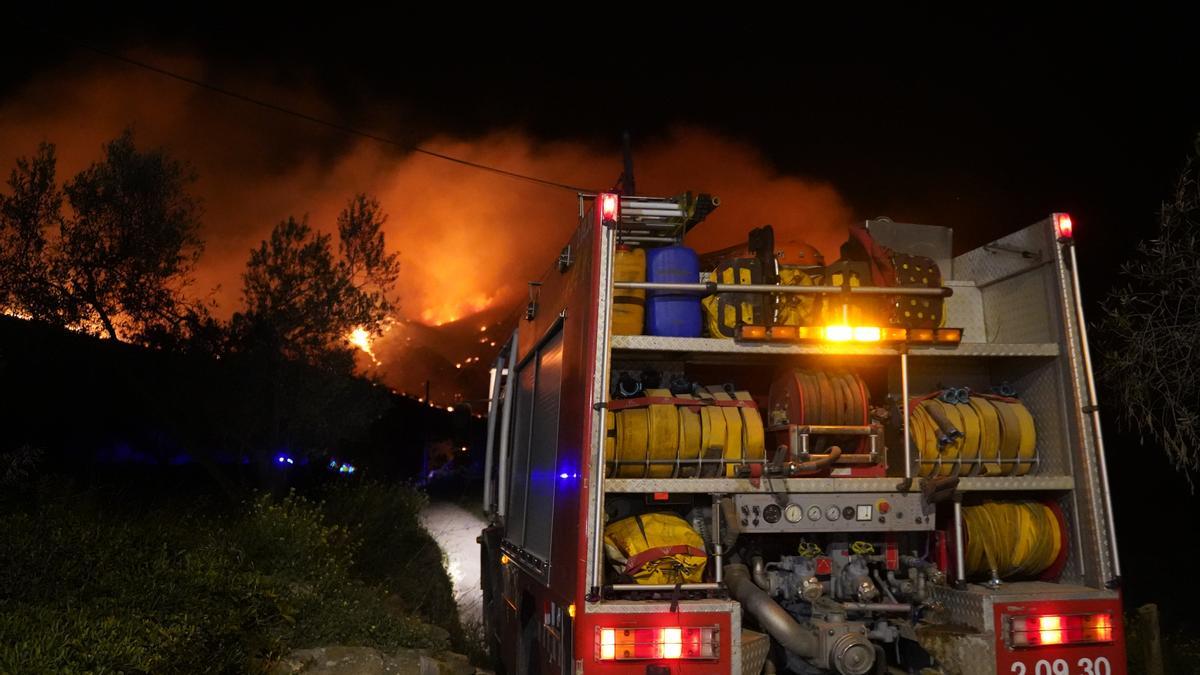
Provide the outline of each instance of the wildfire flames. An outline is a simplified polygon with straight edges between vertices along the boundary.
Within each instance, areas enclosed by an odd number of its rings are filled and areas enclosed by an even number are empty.
[[[450,301],[424,309],[420,314],[421,323],[437,327],[456,322],[463,318],[484,311],[493,305],[494,297],[479,294],[469,299],[456,302]]]
[[[72,176],[97,158],[101,144],[133,125],[139,145],[160,146],[194,165],[199,178],[194,190],[205,203],[205,251],[194,287],[217,303],[216,315],[226,318],[239,308],[239,280],[249,253],[281,218],[306,215],[315,228],[332,233],[337,213],[354,192],[376,195],[389,217],[384,233],[389,246],[402,253],[397,330],[379,336],[362,326],[345,339],[382,369],[381,377],[397,390],[417,391],[431,380],[435,399],[447,401],[471,388],[487,387],[478,370],[491,359],[499,334],[480,340],[479,318],[499,327],[522,298],[526,283],[545,274],[576,225],[576,195],[417,155],[403,155],[372,141],[351,142],[317,133],[305,123],[281,119],[269,111],[240,107],[194,87],[165,83],[154,73],[94,65],[64,68],[54,77],[39,78],[0,103],[0,168],[6,171],[16,157],[31,155],[41,139],[59,144],[59,179]],[[755,149],[704,130],[684,128],[637,144],[635,160],[639,189],[646,194],[671,195],[690,189],[720,195],[723,205],[684,242],[702,252],[744,241],[748,229],[771,222],[779,240],[803,238],[833,259],[853,216],[833,188],[825,184],[777,174]],[[426,133],[423,147],[479,163],[593,188],[609,187],[621,168],[617,151],[583,143],[538,141],[516,132],[497,132],[466,141]],[[203,63],[164,56],[161,61],[202,76]],[[230,83],[233,88],[259,90],[261,82]],[[275,92],[281,99],[306,93]]]
[[[372,346],[372,335],[368,330],[362,327],[356,327],[347,337],[347,341],[353,346],[365,353],[371,360],[374,365],[378,366],[382,364],[374,352]]]

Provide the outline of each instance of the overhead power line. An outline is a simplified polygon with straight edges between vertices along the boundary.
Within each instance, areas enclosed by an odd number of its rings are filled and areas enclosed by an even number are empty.
[[[326,127],[346,134],[369,139],[416,153],[540,185],[576,192],[597,192],[592,190],[534,176],[519,173],[430,150],[415,144],[408,143],[336,122],[331,121],[202,81],[141,61],[82,42],[71,40],[76,45],[99,55],[222,95],[239,101]]]

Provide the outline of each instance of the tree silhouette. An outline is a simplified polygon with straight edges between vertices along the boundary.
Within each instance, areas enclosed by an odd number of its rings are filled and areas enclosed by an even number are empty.
[[[199,202],[186,191],[196,176],[189,167],[158,149],[141,152],[134,145],[132,133],[127,131],[104,147],[104,158],[83,171],[63,187],[75,216],[64,223],[51,271],[53,277],[69,288],[83,320],[97,321],[110,338],[141,338],[155,330],[168,330],[182,324],[194,307],[183,294],[204,244],[199,236]]]
[[[158,336],[181,333],[205,315],[204,308],[184,294],[203,244],[199,236],[200,204],[187,190],[196,177],[190,168],[161,149],[139,151],[129,130],[104,146],[103,157],[58,189],[54,146],[43,144],[33,159],[20,159],[8,182],[12,194],[0,196],[0,257],[6,271],[0,274],[0,296],[9,312],[122,340],[149,344]],[[69,212],[63,212],[64,196]]]
[[[1101,327],[1103,356],[1102,379],[1114,393],[1125,420],[1141,434],[1161,444],[1171,461],[1190,478],[1200,470],[1200,282],[1200,157],[1189,157],[1176,183],[1174,194],[1162,206],[1157,237],[1139,244],[1132,258],[1121,267],[1122,283],[1104,300]],[[1200,153],[1200,136],[1196,148]]]
[[[386,220],[375,200],[360,194],[354,197],[338,217],[338,255],[334,254],[331,235],[315,231],[306,221],[289,218],[276,225],[269,238],[252,251],[243,278],[244,311],[234,316],[234,332],[242,343],[257,348],[265,347],[283,357],[345,371],[353,370],[353,350],[346,338],[359,328],[375,335],[381,334],[395,305],[391,296],[398,274],[398,254],[386,252],[382,227]]]
[[[42,143],[33,158],[19,158],[7,182],[12,194],[0,194],[0,307],[11,313],[66,323],[68,319],[63,316],[67,303],[61,288],[50,282],[46,251],[48,230],[60,228],[62,221],[63,194],[56,182],[56,158],[54,145]]]

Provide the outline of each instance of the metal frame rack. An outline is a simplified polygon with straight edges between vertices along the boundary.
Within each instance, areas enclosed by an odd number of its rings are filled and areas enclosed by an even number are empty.
[[[596,321],[598,336],[592,395],[594,406],[591,470],[593,498],[588,501],[590,599],[599,600],[603,591],[676,591],[676,587],[604,586],[603,518],[606,494],[671,492],[711,495],[714,504],[714,531],[720,531],[720,500],[728,494],[784,491],[791,493],[838,493],[909,491],[922,460],[914,458],[908,430],[910,388],[916,380],[924,387],[936,381],[910,372],[910,357],[928,365],[935,378],[940,368],[960,368],[966,359],[982,380],[989,377],[992,362],[1032,372],[1031,381],[1051,389],[1045,404],[1053,434],[1040,429],[1037,455],[1018,461],[1034,463],[1033,473],[1021,476],[972,476],[982,459],[958,460],[954,473],[960,477],[959,492],[1032,492],[1057,494],[1070,507],[1073,531],[1091,530],[1088,548],[1099,552],[1095,576],[1106,580],[1119,574],[1098,422],[1087,428],[1083,412],[1076,411],[1077,429],[1067,423],[1073,412],[1061,408],[1063,397],[1052,395],[1070,381],[1079,400],[1093,399],[1087,353],[1080,353],[1075,341],[1083,325],[1078,309],[1078,284],[1073,265],[1066,267],[1062,249],[1051,241],[1055,253],[1032,265],[990,261],[986,247],[961,257],[961,266],[983,278],[982,293],[994,293],[999,285],[1020,285],[1022,273],[1053,264],[1059,288],[1050,289],[1067,303],[1054,307],[1062,316],[1043,318],[1039,330],[1007,325],[993,336],[979,335],[952,348],[917,346],[742,343],[726,339],[610,335],[613,289],[719,292],[947,296],[947,314],[981,312],[981,291],[972,286],[957,297],[953,293],[963,284],[952,282],[939,289],[924,288],[694,284],[665,284],[613,281],[613,258],[617,239],[655,245],[678,241],[687,210],[668,200],[622,198],[622,221],[604,226],[598,251],[600,276]],[[605,475],[604,445],[610,373],[614,360],[645,361],[663,360],[710,363],[774,362],[781,357],[864,356],[898,360],[897,386],[902,404],[903,476],[880,478],[807,478],[773,477],[759,482],[744,478],[610,478]],[[1041,223],[1016,233],[1015,245],[1027,249],[1049,235],[1049,223]],[[709,591],[720,589],[724,552],[715,536],[715,583],[685,585],[678,590]],[[961,500],[955,500],[953,524],[958,545],[955,555],[960,569],[963,561]],[[1083,561],[1085,543],[1075,543],[1072,558]],[[1042,438],[1049,438],[1051,459],[1043,457]],[[585,217],[585,201],[590,195],[580,195],[580,218]],[[1107,539],[1099,530],[1102,521],[1108,524]],[[1099,463],[1085,455],[1100,450]],[[1090,509],[1089,517],[1081,520],[1080,509]],[[1082,463],[1082,477],[1071,469]],[[1073,457],[1071,447],[1082,448]],[[627,212],[636,220],[626,223]]]

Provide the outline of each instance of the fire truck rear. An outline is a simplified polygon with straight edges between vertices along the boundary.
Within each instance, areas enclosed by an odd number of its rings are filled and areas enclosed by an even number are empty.
[[[776,242],[769,226],[751,231],[744,245],[700,257],[681,243],[720,201],[689,194],[667,198],[580,194],[577,231],[541,279],[530,284],[523,320],[497,358],[492,371],[485,497],[489,525],[480,536],[485,629],[500,666],[509,673],[840,673],[845,675],[896,672],[1110,675],[1126,672],[1117,549],[1069,215],[1059,214],[954,257],[951,229],[874,220],[852,229],[837,261],[827,262],[801,242]]]

